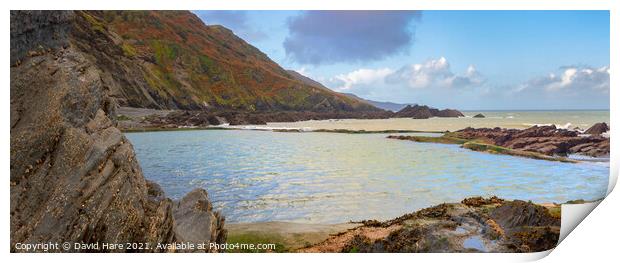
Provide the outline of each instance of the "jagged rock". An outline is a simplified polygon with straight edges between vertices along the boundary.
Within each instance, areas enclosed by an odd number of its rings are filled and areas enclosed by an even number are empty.
[[[588,134],[599,135],[609,131],[609,126],[604,122],[600,123],[597,123],[595,124],[591,127],[587,129],[584,133]]]
[[[104,243],[148,242],[152,244],[176,242],[177,238],[174,231],[173,204],[156,184],[145,180],[131,144],[116,127],[116,102],[110,95],[111,80],[105,77],[109,68],[95,57],[101,56],[99,46],[109,40],[93,29],[85,18],[71,11],[11,11],[11,49],[10,92],[11,96],[10,179],[10,233],[11,251],[16,251],[15,243],[79,242],[86,243]],[[132,251],[126,248],[109,249],[114,252]],[[32,48],[38,48],[36,54],[27,51]],[[217,216],[212,210],[202,210]],[[155,249],[151,252],[161,252],[165,249]],[[79,252],[72,248],[67,251]]]
[[[475,197],[466,199],[459,203],[447,203],[423,209],[416,212],[383,222],[372,220],[366,221],[363,225],[335,235],[320,243],[299,250],[305,252],[435,252],[531,252],[548,250],[556,246],[559,238],[560,222],[559,213],[553,215],[549,209],[560,211],[559,204],[549,208],[523,201],[505,201],[496,197],[490,198]]]
[[[209,243],[224,243],[226,240],[226,231],[224,228],[224,217],[217,212],[213,213],[212,206],[208,198],[207,192],[203,189],[195,189],[189,193],[175,204],[173,209],[175,229],[175,233],[176,237],[179,242],[190,242],[195,244],[204,242]],[[212,248],[207,248],[206,252],[218,252]]]
[[[464,115],[460,112],[456,110],[450,109],[439,110],[434,108],[429,107],[425,105],[415,105],[413,106],[409,105],[401,110],[395,113],[393,117],[400,117],[398,118],[408,117],[416,119],[427,119],[433,117],[463,117]]]
[[[482,114],[481,113],[474,115],[473,118],[484,118],[486,117]]]
[[[610,149],[610,139],[598,135],[588,136],[579,136],[579,132],[563,129],[558,129],[552,125],[550,126],[535,126],[521,130],[516,129],[488,128],[466,128],[455,132],[452,136],[465,139],[480,139],[491,142],[492,144],[508,148],[540,153],[551,156],[555,155],[564,156],[574,153],[597,157],[609,155]]]

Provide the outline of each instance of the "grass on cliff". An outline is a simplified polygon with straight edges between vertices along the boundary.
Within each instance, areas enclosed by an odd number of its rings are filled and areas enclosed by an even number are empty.
[[[94,30],[100,32],[106,32],[106,27],[103,23],[103,22],[94,17],[86,12],[82,11],[80,11],[79,14],[90,24],[93,29]]]
[[[140,66],[142,77],[147,85],[143,88],[150,93],[159,105],[168,105],[172,102],[181,108],[196,108],[205,104],[213,106],[251,111],[266,110],[315,110],[317,105],[334,110],[376,110],[368,104],[328,90],[305,84],[288,73],[259,50],[236,36],[233,32],[220,26],[207,26],[189,11],[119,11],[110,10],[101,12],[83,11],[84,17],[94,30],[103,32],[107,31],[117,33],[123,40],[119,47],[125,56],[136,60]]]
[[[123,54],[127,57],[133,58],[134,57],[138,54],[137,53],[134,47],[128,43],[123,43],[122,42],[121,47],[123,51]]]

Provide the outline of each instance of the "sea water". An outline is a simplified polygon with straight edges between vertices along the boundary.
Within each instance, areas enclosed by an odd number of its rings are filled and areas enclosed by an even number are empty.
[[[458,202],[466,197],[496,195],[502,198],[528,200],[539,203],[555,202],[559,203],[577,199],[592,200],[604,197],[608,186],[609,162],[564,163],[476,152],[461,148],[457,145],[422,143],[385,138],[391,134],[348,134],[313,132],[298,133],[243,130],[197,130],[187,131],[134,133],[126,134],[135,147],[140,164],[147,179],[160,183],[168,197],[178,199],[193,189],[200,187],[206,189],[215,209],[222,211],[228,222],[289,221],[311,223],[338,223],[368,219],[385,220],[444,202]]]
[[[398,118],[374,120],[354,119],[320,120],[315,120],[285,123],[269,123],[265,125],[257,125],[254,127],[263,128],[267,127],[278,128],[301,128],[309,130],[316,129],[340,129],[373,131],[382,130],[448,131],[454,131],[468,127],[481,128],[485,127],[490,128],[496,127],[521,129],[530,127],[534,125],[555,125],[559,128],[584,130],[599,122],[606,122],[608,125],[610,119],[609,111],[598,110],[576,111],[562,110],[564,111],[464,111],[463,114],[467,117],[453,118],[436,118],[424,119]],[[481,113],[486,117],[484,118],[473,118],[475,115]],[[242,128],[246,126],[238,126]]]

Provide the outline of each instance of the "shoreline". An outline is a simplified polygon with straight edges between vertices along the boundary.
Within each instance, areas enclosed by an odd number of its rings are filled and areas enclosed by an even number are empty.
[[[278,127],[268,128],[257,127],[253,128],[228,126],[224,127],[220,126],[208,126],[206,127],[153,127],[120,129],[124,133],[160,132],[163,131],[189,131],[212,130],[229,130],[252,131],[284,132],[301,132],[299,133],[308,132],[338,133],[353,134],[375,134],[398,133],[434,133],[441,134],[445,131],[432,131],[410,130],[380,130],[376,131],[372,130],[359,130],[337,129],[318,129],[276,128]]]
[[[230,250],[226,252],[445,252],[449,251],[462,252],[526,252],[541,251],[553,248],[558,241],[561,212],[561,204],[551,203],[539,204],[517,200],[504,200],[494,196],[489,198],[477,197],[464,198],[460,203],[443,203],[415,211],[390,220],[380,221],[371,219],[357,222],[330,224],[303,223],[276,221],[226,224],[228,243],[275,244],[276,249],[264,251],[258,250]],[[565,204],[586,203],[582,200],[574,200]],[[518,213],[520,220],[512,220]]]
[[[207,111],[160,110],[124,107],[120,107],[116,113],[120,130],[137,130],[170,129],[193,127],[200,128],[229,126],[241,128],[245,126],[261,129],[336,130],[362,130],[371,131],[394,130],[407,130],[436,132],[455,131],[469,127],[480,128],[491,128],[495,127],[525,129],[535,125],[543,126],[548,125],[575,130],[582,130],[596,123],[610,121],[608,113],[604,111],[585,111],[579,112],[563,111],[557,115],[550,111],[526,111],[484,112],[485,118],[475,118],[471,115],[476,112],[467,112],[467,116],[455,117],[445,117],[435,116],[424,119],[418,119],[405,116],[380,116],[362,113],[348,114],[336,112],[293,112],[287,111],[277,112],[241,112],[217,110]]]

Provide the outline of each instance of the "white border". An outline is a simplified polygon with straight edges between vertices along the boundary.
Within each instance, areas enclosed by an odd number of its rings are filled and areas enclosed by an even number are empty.
[[[248,0],[232,0],[220,1],[198,0],[176,0],[172,1],[160,0],[118,0],[96,1],[67,0],[59,1],[26,0],[14,1],[8,4],[9,9],[112,9],[123,10],[127,9],[180,10],[221,9],[244,10],[294,10],[333,9],[386,10],[399,10],[404,9],[427,10],[541,10],[545,9],[552,10],[608,10],[614,4],[614,0],[595,0],[591,1],[583,0],[458,0],[398,0],[380,1],[342,0],[338,1],[330,0],[297,0],[293,1],[279,0],[262,0],[258,1]]]
[[[618,36],[616,22],[620,21],[617,1],[609,0],[508,0],[473,0],[403,0],[371,1],[365,2],[350,0],[301,0],[289,1],[267,0],[229,0],[225,1],[189,0],[130,0],[84,1],[77,0],[43,1],[22,0],[9,3],[3,2],[4,12],[0,13],[5,29],[3,36],[4,50],[1,54],[5,63],[2,73],[4,84],[1,91],[5,101],[4,108],[0,117],[5,124],[9,122],[10,116],[9,104],[5,102],[9,97],[9,55],[6,51],[10,49],[9,34],[9,9],[155,9],[160,10],[177,9],[196,10],[201,9],[276,10],[333,9],[363,9],[394,10],[405,9],[430,10],[611,10],[611,47],[618,47]],[[314,254],[301,256],[297,254],[273,255],[257,254],[253,255],[241,254],[211,255],[174,255],[170,254],[146,255],[113,254],[102,256],[98,254],[10,254],[11,260],[39,261],[42,259],[54,261],[65,261],[69,259],[105,262],[116,259],[130,260],[134,259],[161,262],[166,262],[177,259],[184,260],[206,261],[216,260],[288,262],[292,260],[304,262],[315,262],[319,260],[333,260],[378,261],[387,259],[396,261],[427,260],[452,262],[459,261],[494,262],[534,260],[546,256],[549,252],[527,254],[386,254],[376,255]],[[556,262],[581,258],[581,262],[595,258],[604,259],[616,258],[617,243],[616,239],[620,233],[617,223],[620,213],[617,208],[620,201],[617,193],[611,193],[618,176],[618,155],[612,155],[610,181],[608,191],[611,195],[601,202],[601,206],[588,217],[584,221],[546,260]],[[1,190],[5,198],[1,205],[6,214],[9,210],[9,190],[7,177],[9,173],[10,147],[9,143],[10,129],[7,124],[1,133],[5,139],[2,144],[3,149],[0,161],[5,175],[4,186]],[[618,125],[618,104],[617,78],[611,73],[611,127]],[[0,233],[4,238],[0,244],[6,254],[9,250],[9,216],[2,217],[3,227]],[[611,48],[611,64],[619,60],[617,49]],[[620,152],[617,139],[612,139],[612,152]],[[619,129],[612,129],[612,138],[619,138],[620,134]],[[615,68],[610,65],[612,73]]]

